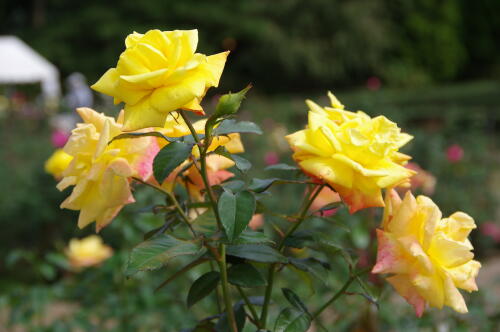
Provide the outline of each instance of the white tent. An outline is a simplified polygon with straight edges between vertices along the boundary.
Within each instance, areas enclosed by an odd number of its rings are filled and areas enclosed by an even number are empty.
[[[60,96],[60,92],[59,73],[56,67],[18,38],[14,36],[0,36],[0,84],[14,84],[41,83],[42,93],[47,97],[52,98],[56,98]]]

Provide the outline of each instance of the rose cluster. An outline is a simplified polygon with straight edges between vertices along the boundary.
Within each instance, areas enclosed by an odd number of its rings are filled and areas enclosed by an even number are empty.
[[[60,191],[72,186],[72,191],[60,207],[79,211],[78,227],[84,227],[95,221],[97,231],[108,225],[124,205],[134,202],[131,183],[135,180],[172,193],[176,185],[184,186],[189,196],[196,201],[202,201],[207,190],[204,185],[215,186],[234,176],[228,169],[235,164],[234,160],[219,154],[206,154],[207,182],[202,177],[199,166],[200,148],[194,143],[189,159],[182,162],[159,183],[153,175],[153,161],[159,150],[173,143],[158,136],[140,135],[152,131],[170,138],[189,136],[193,129],[202,139],[206,135],[207,119],[201,119],[190,126],[177,111],[189,110],[203,116],[202,100],[208,88],[217,87],[229,52],[207,56],[197,52],[198,30],[168,31],[151,30],[144,34],[134,33],[125,38],[126,49],[121,55],[115,68],[109,69],[91,88],[114,98],[115,103],[124,102],[124,110],[116,119],[87,108],[77,109],[82,120],[73,131],[63,150],[58,151],[46,162],[46,170],[60,180],[57,187]],[[387,274],[387,281],[414,307],[418,316],[422,315],[426,304],[435,307],[449,306],[459,312],[468,311],[459,289],[470,291],[478,290],[475,281],[481,263],[475,261],[468,235],[476,227],[473,219],[461,211],[443,219],[439,209],[426,195],[415,198],[409,190],[402,201],[394,189],[414,185],[411,179],[417,172],[406,164],[411,157],[399,151],[413,138],[384,116],[371,117],[362,111],[350,112],[332,93],[328,93],[331,105],[324,108],[307,99],[308,123],[304,129],[286,136],[293,153],[293,158],[304,173],[314,181],[324,185],[311,210],[333,202],[343,201],[351,213],[370,207],[384,207],[383,222],[377,231],[378,243],[377,263],[371,272]],[[204,154],[223,147],[230,155],[245,151],[238,133],[213,136]],[[94,238],[84,245],[73,241],[69,257],[84,257],[73,252],[98,252],[99,260],[110,255],[110,250],[100,248],[102,244]],[[92,263],[74,258],[75,265],[81,266]],[[134,138],[122,138],[126,133],[138,135]]]

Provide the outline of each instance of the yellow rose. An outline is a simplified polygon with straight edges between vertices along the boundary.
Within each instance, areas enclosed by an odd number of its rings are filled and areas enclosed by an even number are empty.
[[[60,179],[64,170],[68,167],[73,158],[72,156],[68,154],[62,149],[57,149],[49,158],[45,163],[44,167],[45,171],[53,176],[57,179]]]
[[[129,131],[149,127],[163,127],[169,112],[182,108],[204,114],[200,103],[208,88],[217,87],[229,52],[224,52],[209,56],[195,52],[197,47],[198,39],[198,30],[181,30],[169,31],[151,30],[144,34],[134,33],[129,35],[125,40],[126,50],[121,54],[116,67],[109,70],[91,87],[95,90],[114,97],[114,103],[125,102],[124,130]]]
[[[468,235],[476,226],[474,220],[468,215],[462,212],[456,212],[449,217],[442,219],[441,212],[431,199],[425,196],[419,196],[415,199],[411,193],[407,192],[402,202],[396,191],[391,190],[386,193],[386,205],[381,229],[377,229],[378,247],[377,262],[371,273],[385,273],[392,274],[386,279],[415,309],[417,316],[421,317],[426,303],[433,307],[440,308],[446,305],[461,313],[467,313],[467,308],[465,302],[458,288],[471,292],[477,290],[475,279],[481,266],[478,261],[473,260],[472,245],[468,239]]]
[[[152,172],[152,161],[158,150],[156,140],[152,137],[117,140],[108,145],[108,143],[112,138],[122,133],[121,124],[109,117],[88,108],[80,108],[76,110],[82,118],[84,122],[77,125],[64,148],[65,152],[72,156],[73,160],[63,173],[63,178],[56,187],[61,191],[71,185],[75,186],[70,196],[61,204],[61,208],[80,210],[78,225],[81,229],[95,220],[97,232],[109,223],[125,204],[134,202],[131,192],[129,182],[130,178],[134,176],[147,180]]]
[[[77,268],[87,267],[97,265],[107,259],[112,255],[113,251],[110,247],[104,244],[99,236],[95,235],[91,235],[82,239],[71,239],[68,248],[66,249],[66,253],[72,267]]]
[[[294,152],[293,157],[305,173],[330,185],[338,192],[343,200],[349,207],[351,213],[363,208],[384,205],[381,189],[395,186],[407,181],[414,172],[402,166],[411,158],[397,151],[413,137],[402,132],[397,125],[383,116],[372,118],[360,111],[354,112],[344,110],[344,106],[337,100],[333,94],[328,93],[333,107],[321,107],[309,100],[305,101],[309,107],[307,128],[294,133],[286,137]]]

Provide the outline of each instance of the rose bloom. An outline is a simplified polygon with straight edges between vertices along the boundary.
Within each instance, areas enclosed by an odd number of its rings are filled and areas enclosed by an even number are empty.
[[[97,265],[107,259],[112,255],[113,251],[110,247],[104,244],[99,236],[95,235],[91,235],[82,239],[71,239],[68,247],[66,250],[66,254],[72,267],[77,268],[87,267]]]
[[[449,162],[454,163],[456,163],[462,160],[464,155],[464,151],[462,147],[458,144],[454,144],[447,148],[446,152],[446,156]]]
[[[372,118],[360,111],[355,113],[344,109],[344,105],[339,102],[333,94],[328,93],[332,107],[321,107],[309,100],[305,101],[309,107],[307,128],[292,134],[286,137],[293,151],[293,158],[305,173],[318,180],[326,182],[338,192],[342,199],[349,207],[351,213],[364,208],[384,205],[381,189],[396,186],[407,181],[414,172],[403,166],[410,157],[397,151],[413,138],[409,134],[402,133],[397,125],[383,116]]]
[[[386,193],[386,204],[381,229],[377,230],[378,245],[377,262],[371,273],[382,273],[391,274],[386,280],[414,307],[417,316],[421,316],[427,303],[432,307],[441,308],[446,305],[461,313],[468,312],[464,299],[458,289],[463,289],[469,292],[476,291],[477,287],[475,280],[481,265],[478,261],[473,260],[472,246],[468,238],[469,233],[476,227],[474,220],[468,215],[462,212],[456,212],[449,217],[442,219],[441,212],[431,199],[425,196],[419,196],[415,199],[411,192],[407,192],[402,202],[396,191],[391,190]]]
[[[149,127],[162,127],[169,113],[178,109],[190,110],[204,115],[200,103],[208,88],[217,87],[229,52],[224,52],[209,56],[195,52],[197,47],[198,39],[198,30],[180,30],[170,31],[150,30],[144,34],[134,33],[129,35],[125,40],[126,50],[121,54],[116,67],[109,70],[91,87],[95,90],[114,97],[115,104],[123,101],[125,105],[125,114],[123,130],[129,131]]]
[[[45,163],[44,168],[46,172],[50,174],[56,179],[60,179],[64,171],[69,165],[73,158],[72,156],[68,154],[62,149],[57,149],[48,159]]]
[[[76,110],[82,118],[84,122],[77,125],[63,150],[74,158],[63,173],[63,178],[56,187],[61,191],[70,186],[75,186],[69,197],[61,204],[61,208],[80,210],[78,225],[81,229],[95,220],[97,232],[109,223],[124,205],[134,202],[129,183],[131,177],[138,177],[144,180],[148,179],[152,172],[152,161],[158,150],[155,138],[151,137],[145,137],[133,139],[121,139],[108,144],[112,138],[122,133],[121,119],[117,122],[112,118],[88,108],[80,108]]]

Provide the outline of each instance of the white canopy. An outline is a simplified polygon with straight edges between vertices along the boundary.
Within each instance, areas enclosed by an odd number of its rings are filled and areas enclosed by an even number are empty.
[[[60,93],[59,73],[56,67],[40,55],[21,40],[14,36],[0,36],[0,84],[17,84],[34,83],[41,82],[42,92],[46,97],[59,97]]]

